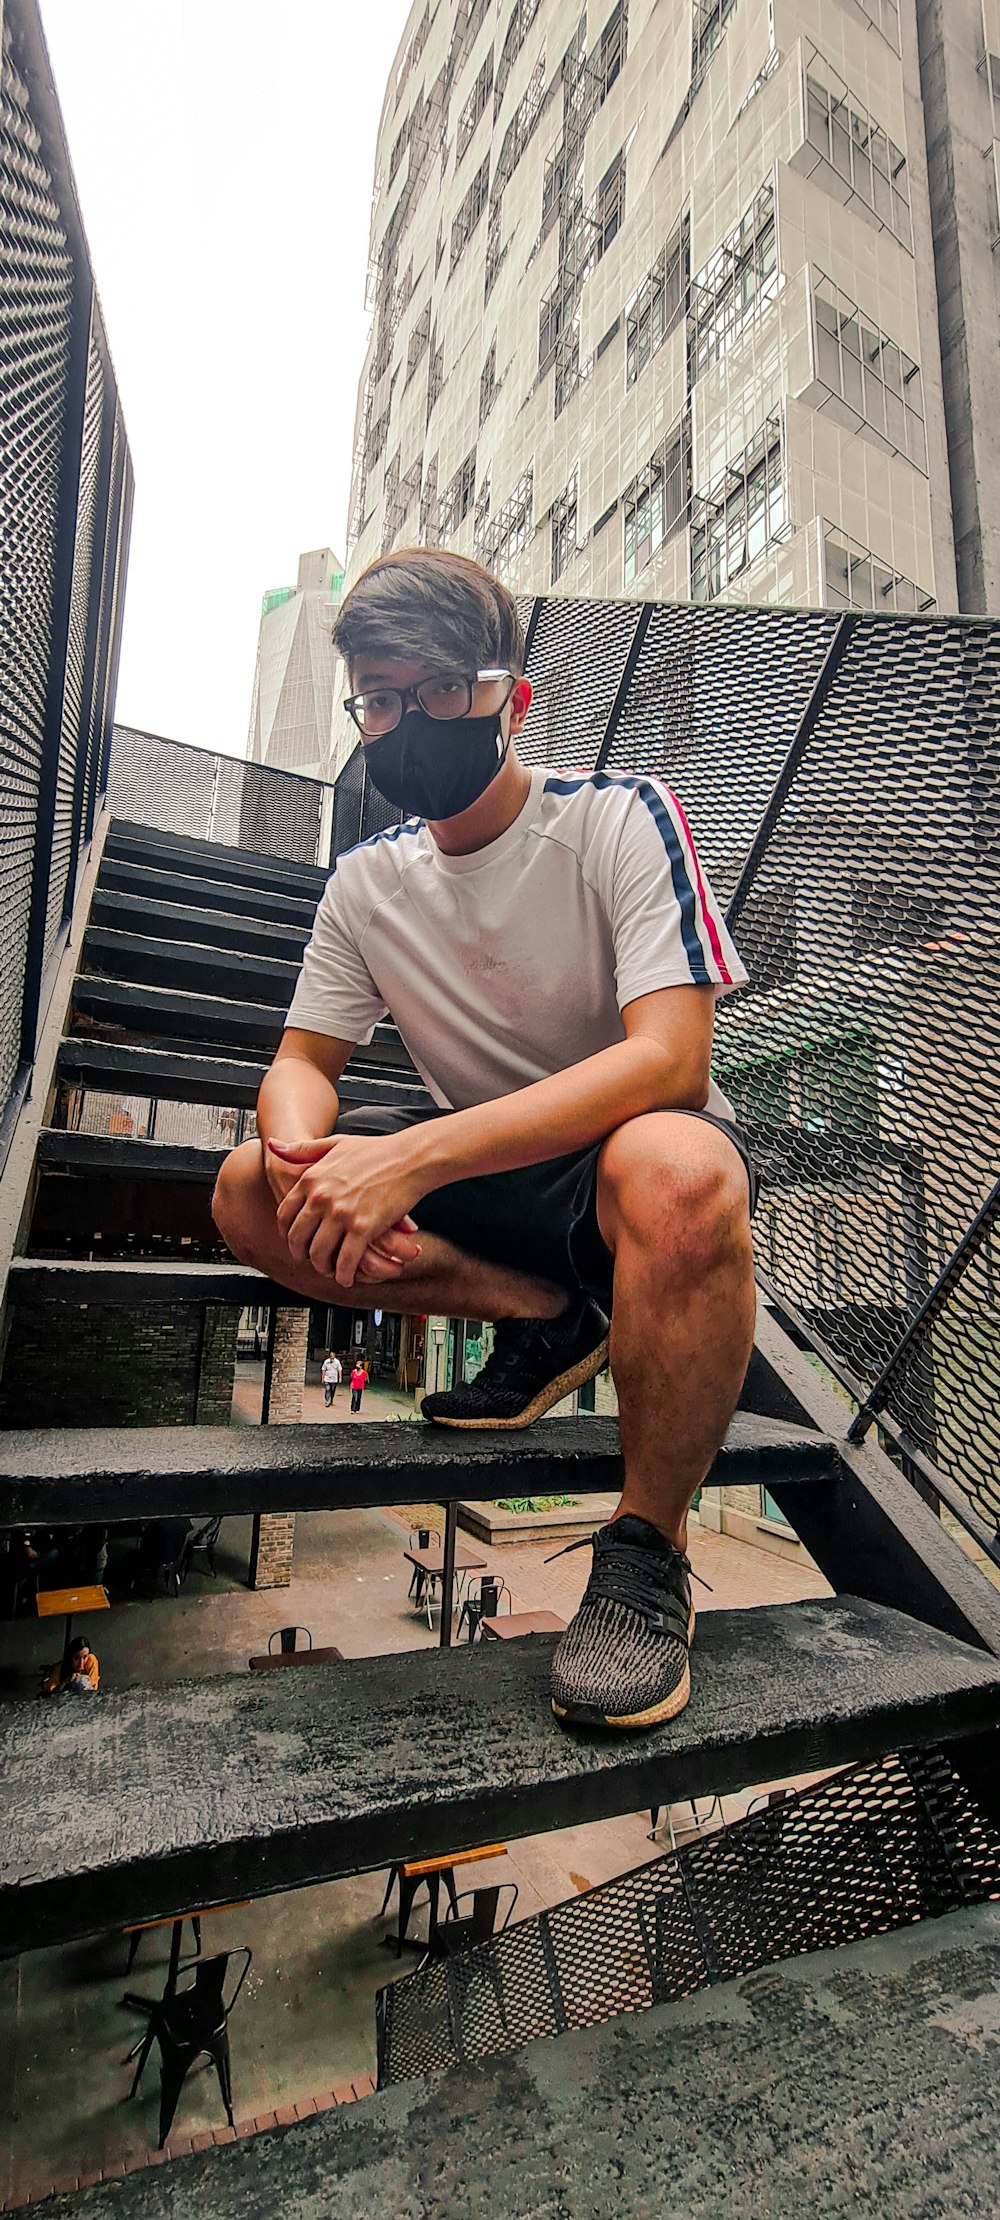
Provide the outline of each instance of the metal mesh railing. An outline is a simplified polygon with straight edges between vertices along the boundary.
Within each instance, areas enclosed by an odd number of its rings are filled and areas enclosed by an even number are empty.
[[[765,1178],[756,1231],[759,1273],[864,1405],[873,1394],[883,1429],[1000,1560],[1000,1235],[985,1227],[975,1259],[965,1243],[1000,1174],[995,1068],[1000,1057],[1000,1018],[992,967],[1000,951],[1000,754],[996,746],[1000,627],[980,620],[836,615],[822,612],[543,600],[525,612],[534,700],[519,750],[528,763],[661,775],[679,794],[751,975],[751,986],[719,1007],[716,1073],[750,1132]],[[336,785],[337,849],[384,823],[366,820],[359,750]],[[937,1277],[959,1251],[944,1296],[927,1308]]]
[[[111,370],[49,71],[36,0],[9,0],[4,8],[0,92],[0,481],[3,487],[3,528],[0,543],[0,997],[0,1153],[5,1149],[31,1070],[37,1035],[74,899],[81,845],[89,836],[104,757],[118,634],[131,478]]]
[[[321,782],[186,745],[131,727],[115,724],[108,778],[108,802],[114,816],[161,831],[170,832],[308,865],[320,863],[324,837],[324,798],[328,790]]]
[[[526,2042],[609,2021],[791,1957],[841,1945],[1000,1895],[1000,1838],[944,1751],[910,1752],[844,1772],[507,1930],[488,1944],[431,1964],[381,1991],[377,2000],[379,2087],[513,2050]]]

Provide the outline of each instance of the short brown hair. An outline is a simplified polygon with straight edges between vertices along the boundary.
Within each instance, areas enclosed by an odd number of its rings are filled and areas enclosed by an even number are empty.
[[[345,597],[333,630],[333,644],[351,670],[363,657],[382,654],[398,662],[439,661],[441,667],[472,671],[495,665],[521,672],[524,661],[524,639],[515,601],[505,586],[475,560],[449,550],[417,547],[396,550],[371,562]]]

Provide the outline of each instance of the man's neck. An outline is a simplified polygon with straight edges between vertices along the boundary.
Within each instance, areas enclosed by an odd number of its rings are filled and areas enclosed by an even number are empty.
[[[461,856],[473,853],[488,846],[510,828],[524,808],[530,789],[530,773],[510,748],[504,765],[482,795],[470,808],[449,819],[429,822],[428,828],[438,848],[446,855]]]

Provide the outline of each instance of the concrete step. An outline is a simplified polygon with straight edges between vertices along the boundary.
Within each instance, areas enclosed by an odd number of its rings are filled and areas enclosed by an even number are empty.
[[[824,2220],[862,2212],[886,2220],[996,2212],[995,2017],[1000,1968],[1000,1905],[980,1903],[892,1931],[762,1966],[760,1957],[700,1991],[671,1965],[665,2000],[596,2028],[572,2027],[554,2042],[509,2046],[502,2067],[465,2063],[341,2105],[324,2096],[313,2115],[208,2147],[45,2201],[48,2220],[274,2220],[275,2212],[387,2220],[418,2212],[421,2220],[454,2220],[457,2212],[520,2220],[527,2215],[684,2215],[696,2220],[798,2216],[808,2208],[802,2188],[819,2166],[823,2177],[809,2206]],[[464,2020],[499,2003],[488,1979],[450,1983]],[[241,2112],[241,2069],[234,2025],[235,2110]],[[482,2200],[468,2196],[472,2179],[483,2182]],[[189,2122],[178,2113],[177,2140]]]
[[[109,1031],[174,1042],[185,1048],[192,1039],[208,1052],[232,1048],[265,1051],[269,1061],[281,1037],[288,995],[283,1006],[235,1002],[231,999],[79,973],[74,983],[73,1003],[76,1022],[83,1020],[88,1031],[99,1026]],[[379,1025],[363,1053],[368,1062],[404,1067],[409,1063],[394,1025]]]
[[[815,1771],[991,1729],[1000,1717],[1000,1666],[996,1660],[897,1612],[845,1597],[703,1616],[698,1628],[692,1700],[679,1719],[637,1737],[564,1732],[552,1716],[548,1695],[552,1641],[540,1637],[484,1648],[416,1651],[340,1663],[305,1674],[219,1676],[55,1706],[28,1702],[0,1709],[0,1773],[4,1781],[4,1823],[0,1851],[0,1953],[60,1944],[135,1922],[384,1866],[395,1859],[436,1855]]]
[[[131,981],[156,987],[184,989],[208,995],[225,994],[233,1003],[262,1003],[279,1011],[283,1018],[300,972],[299,958],[291,960],[180,941],[99,926],[89,926],[84,934],[82,956],[84,976],[95,974],[118,981]]]
[[[232,1262],[163,1261],[148,1259],[99,1261],[18,1257],[11,1261],[8,1280],[8,1299],[80,1304],[140,1306],[145,1303],[200,1301],[240,1306],[276,1300],[288,1306],[306,1300],[278,1287],[260,1273]]]
[[[617,1493],[623,1476],[616,1420],[585,1416],[546,1419],[523,1431],[462,1431],[419,1422],[371,1421],[356,1429],[334,1423],[232,1429],[225,1427],[15,1430],[0,1433],[0,1527],[119,1522],[155,1516],[346,1509],[425,1501],[495,1500],[512,1495]],[[834,1442],[805,1428],[743,1412],[737,1413],[705,1485],[830,1484],[840,1470]]]
[[[301,900],[318,901],[329,876],[328,870],[219,843],[208,842],[115,820],[109,831],[104,853],[110,861],[125,861],[237,885],[254,886]]]
[[[243,913],[228,913],[219,909],[106,890],[98,885],[91,905],[90,926],[124,934],[215,949],[227,949],[243,955],[277,958],[299,965],[312,920],[301,924],[285,924]]]
[[[104,852],[98,874],[98,891],[153,900],[167,907],[186,904],[223,914],[237,914],[287,927],[303,927],[308,933],[317,905],[313,897],[289,896],[252,885],[194,875],[157,865],[119,861]]]
[[[227,1107],[253,1108],[268,1064],[264,1057],[242,1059],[217,1057],[93,1039],[83,1035],[71,1035],[60,1044],[57,1066],[58,1079],[72,1086],[100,1092],[148,1095],[166,1101],[201,1103]],[[336,1088],[342,1103],[383,1103],[390,1107],[431,1108],[431,1097],[409,1065],[398,1074],[387,1065],[373,1066],[368,1062],[369,1050],[354,1053]]]

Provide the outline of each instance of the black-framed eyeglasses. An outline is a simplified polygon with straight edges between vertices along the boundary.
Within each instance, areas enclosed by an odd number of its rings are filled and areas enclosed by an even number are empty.
[[[397,727],[408,704],[415,703],[435,721],[452,722],[470,715],[474,706],[480,715],[496,714],[507,704],[516,683],[516,675],[506,669],[490,666],[471,675],[453,672],[433,674],[415,686],[400,689],[386,687],[368,688],[344,700],[345,707],[365,739],[386,735]]]

